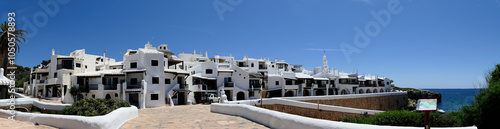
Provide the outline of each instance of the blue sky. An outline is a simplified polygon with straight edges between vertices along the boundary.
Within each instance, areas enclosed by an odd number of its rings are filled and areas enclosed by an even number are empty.
[[[142,47],[149,41],[155,46],[166,44],[176,54],[184,52],[208,52],[211,57],[216,54],[226,56],[230,54],[240,59],[245,55],[255,58],[268,57],[286,61],[291,64],[301,64],[310,69],[322,65],[323,50],[325,50],[331,67],[350,73],[354,67],[362,74],[376,74],[394,79],[396,86],[419,88],[472,88],[481,81],[483,74],[495,64],[500,62],[499,50],[500,46],[500,0],[442,0],[438,1],[424,0],[403,0],[399,1],[379,0],[276,0],[271,1],[261,0],[243,0],[230,3],[224,0],[142,1],[92,1],[60,0],[20,1],[9,0],[0,2],[0,19],[7,20],[7,12],[16,11],[16,25],[29,31],[28,42],[21,44],[21,52],[17,54],[16,64],[31,67],[50,57],[51,50],[54,49],[64,56],[77,49],[85,49],[88,54],[102,55],[103,49],[108,49],[107,56],[120,60],[123,58],[121,52]],[[371,11],[376,13],[389,12],[390,20],[384,15],[380,16],[385,25],[372,15]],[[357,40],[361,34],[355,31],[357,26],[371,41]],[[213,3],[226,12],[219,13]],[[48,3],[49,11],[44,10],[44,2]],[[57,2],[57,7],[52,5]]]

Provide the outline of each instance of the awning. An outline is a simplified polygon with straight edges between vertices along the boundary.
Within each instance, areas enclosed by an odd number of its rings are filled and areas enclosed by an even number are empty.
[[[285,76],[283,78],[287,79],[291,79],[296,80],[298,78]]]
[[[219,69],[218,72],[234,72],[234,70],[224,69]]]
[[[295,74],[296,78],[301,79],[313,79],[313,77],[312,76],[301,73],[297,73]]]
[[[145,69],[131,69],[127,70],[123,70],[123,72],[142,72],[147,70]]]
[[[214,77],[207,77],[201,76],[201,73],[197,73],[191,76],[194,77],[208,80],[216,80],[216,78]]]
[[[169,69],[164,69],[164,72],[169,73],[185,74],[189,74],[189,72],[183,70]]]
[[[314,78],[314,80],[319,80],[326,81],[330,79],[326,78]]]
[[[82,77],[99,77],[102,75],[98,72],[87,72],[83,73],[78,73],[73,75],[73,76]]]

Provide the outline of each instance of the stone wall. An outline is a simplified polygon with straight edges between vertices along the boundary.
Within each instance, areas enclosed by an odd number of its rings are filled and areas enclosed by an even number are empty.
[[[300,101],[312,103],[318,103],[328,105],[347,107],[364,109],[377,110],[382,110],[386,111],[391,110],[396,110],[401,109],[406,107],[408,103],[408,95],[406,94],[400,94],[402,95],[398,95],[376,96],[372,97],[352,98],[337,99],[321,100],[300,100]]]
[[[345,117],[361,117],[364,115],[361,113],[358,114],[354,113],[349,113],[333,111],[328,111],[326,110],[306,108],[298,107],[287,105],[275,104],[271,104],[273,105],[263,105],[263,108],[270,109],[268,110],[273,110],[286,113],[298,115],[312,118],[325,119],[327,120],[340,121]],[[369,116],[373,116],[371,115],[366,115]]]

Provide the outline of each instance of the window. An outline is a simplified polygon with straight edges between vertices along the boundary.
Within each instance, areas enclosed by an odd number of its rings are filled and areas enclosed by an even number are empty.
[[[151,60],[151,66],[158,66],[158,60]]]
[[[159,98],[159,94],[151,94],[151,100],[158,100]]]
[[[251,63],[251,67],[254,67],[254,63]]]
[[[254,95],[254,91],[250,91],[249,93],[249,97],[253,97]]]
[[[137,68],[137,62],[131,62],[130,64],[130,68]]]
[[[277,81],[276,80],[275,85],[279,85],[279,81]]]
[[[389,82],[387,82],[387,85],[389,85]]]
[[[131,78],[130,83],[132,85],[137,85],[137,78]]]
[[[115,97],[118,97],[118,95],[119,94],[115,93]]]
[[[159,77],[152,77],[152,84],[159,84]]]
[[[54,73],[54,78],[57,78],[57,72]]]
[[[92,98],[95,98],[95,96],[96,95],[92,94]]]
[[[165,84],[171,84],[171,80],[169,79],[165,79]]]
[[[87,65],[85,65],[85,69],[87,69]]]
[[[76,67],[80,68],[81,66],[81,64],[80,63],[76,63]]]
[[[212,74],[213,72],[213,70],[211,69],[206,69],[206,74]]]
[[[273,68],[276,66],[272,65],[272,69]]]

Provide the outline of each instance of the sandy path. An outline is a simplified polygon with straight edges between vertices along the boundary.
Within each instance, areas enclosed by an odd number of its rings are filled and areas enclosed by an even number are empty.
[[[210,105],[187,105],[189,106],[184,106],[166,107],[158,108],[140,109],[138,118],[131,120],[125,123],[121,128],[124,129],[134,129],[151,128],[162,129],[166,128],[185,129],[200,129],[204,128],[223,129],[236,129],[234,128],[243,129],[256,129],[269,128],[251,121],[241,117],[235,116],[226,115],[215,113],[210,112]]]

